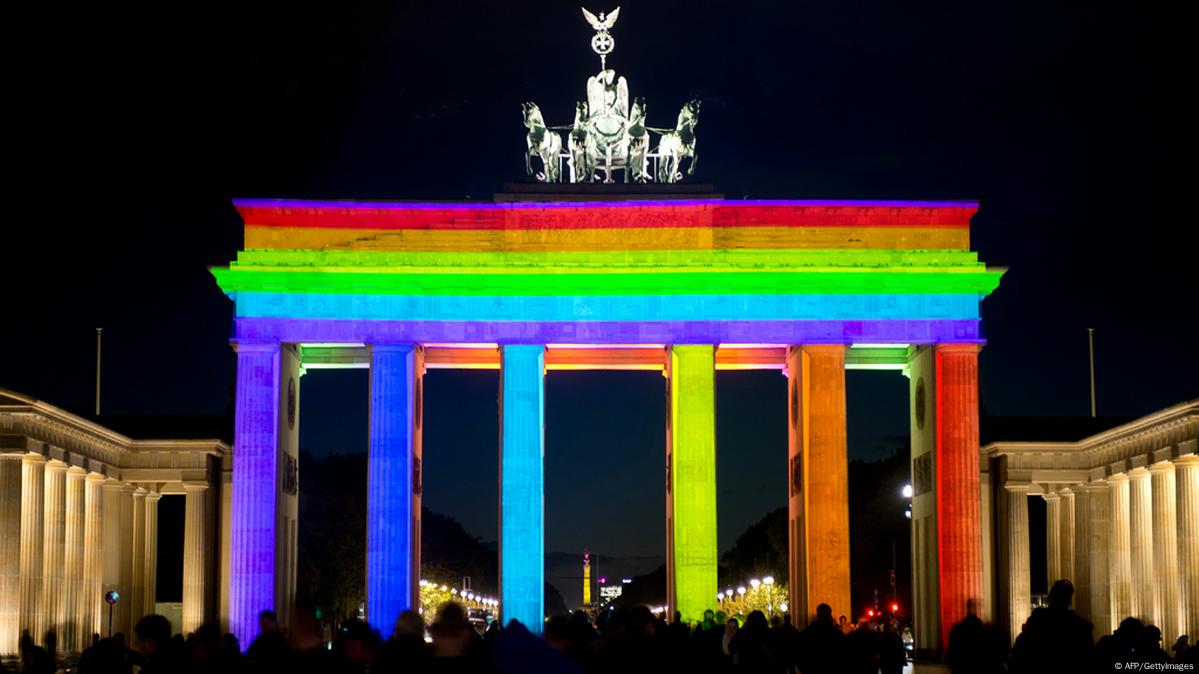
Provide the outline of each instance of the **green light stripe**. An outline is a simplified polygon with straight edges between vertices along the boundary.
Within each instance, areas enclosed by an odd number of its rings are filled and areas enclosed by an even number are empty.
[[[999,283],[1002,271],[944,272],[839,271],[742,272],[634,273],[506,274],[484,273],[412,273],[277,271],[214,268],[212,272],[224,291],[361,294],[494,296],[499,295],[531,296],[773,294],[989,294]]]
[[[818,249],[736,249],[732,250],[652,250],[553,252],[434,252],[283,250],[250,250],[240,252],[235,266],[402,267],[495,268],[514,267],[598,267],[629,268],[666,266],[675,267],[853,267],[982,267],[975,252],[948,250]]]

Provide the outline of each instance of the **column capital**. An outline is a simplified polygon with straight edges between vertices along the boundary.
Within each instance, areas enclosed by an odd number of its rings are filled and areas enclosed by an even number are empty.
[[[235,352],[240,353],[268,353],[277,352],[281,349],[282,343],[277,340],[257,340],[238,339],[230,341]]]
[[[385,352],[399,352],[404,353],[415,350],[419,346],[411,342],[370,342],[365,345],[368,353],[376,351]]]
[[[68,476],[76,476],[83,477],[87,475],[87,471],[81,467],[72,465],[68,467],[67,472]]]
[[[1168,460],[1166,461],[1161,461],[1153,464],[1148,467],[1148,471],[1152,474],[1174,473],[1174,462]]]
[[[1079,485],[1073,485],[1061,488],[1057,492],[1062,498],[1074,496],[1074,490]]]
[[[46,470],[56,472],[66,472],[68,468],[67,464],[61,461],[54,459],[49,459],[46,464]]]
[[[1128,482],[1128,474],[1122,472],[1120,473],[1115,473],[1109,476],[1107,480],[1109,484],[1114,482],[1117,483]]]
[[[1041,496],[1047,501],[1059,501],[1061,497],[1060,493],[1054,492],[1046,492]]]
[[[148,491],[145,495],[147,502],[156,502],[160,500],[162,496],[161,492],[153,491]]]
[[[980,352],[983,345],[980,343],[936,343],[934,348],[938,354],[976,354]]]
[[[100,473],[92,472],[88,472],[85,479],[89,482],[104,483],[109,479],[106,476]]]
[[[181,483],[185,491],[189,493],[194,492],[201,492],[208,489],[210,486],[207,482],[187,481]]]
[[[1027,494],[1031,488],[1031,484],[1027,483],[1018,483],[1008,482],[1003,485],[1008,492],[1019,493],[1023,493]]]
[[[1142,466],[1130,469],[1128,472],[1129,479],[1149,479],[1149,471],[1147,467]]]
[[[44,464],[48,461],[45,457],[39,454],[30,453],[22,454],[22,462],[26,464]]]
[[[1184,467],[1195,467],[1199,466],[1199,455],[1193,454],[1189,454],[1175,458],[1171,462],[1176,468],[1180,469]]]
[[[812,353],[816,353],[833,354],[844,353],[847,347],[843,344],[802,344],[794,346],[805,352]]]
[[[135,486],[134,494],[134,498],[145,498],[148,492],[144,487],[139,486]]]

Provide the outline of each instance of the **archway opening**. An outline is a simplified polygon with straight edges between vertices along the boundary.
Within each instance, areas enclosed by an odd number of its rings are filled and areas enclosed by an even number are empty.
[[[665,601],[665,381],[660,371],[549,371],[546,380],[545,537],[547,584],[561,596],[561,604],[547,589],[546,612],[551,615],[579,608],[583,603],[583,550],[591,550],[590,600],[600,602],[602,593],[622,592],[621,601],[657,605]]]
[[[849,490],[850,553],[852,620],[869,617],[870,611],[898,619],[902,625],[910,621],[912,606],[911,500],[904,487],[911,484],[910,382],[900,371],[851,370],[846,371],[847,447]]]

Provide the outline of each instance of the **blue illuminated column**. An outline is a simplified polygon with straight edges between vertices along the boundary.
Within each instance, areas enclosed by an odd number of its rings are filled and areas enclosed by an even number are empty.
[[[370,349],[370,394],[367,514],[367,596],[366,605],[367,619],[385,634],[390,634],[400,613],[418,606],[417,588],[420,569],[420,405],[423,358],[421,348],[410,344],[371,344]]]
[[[230,543],[229,629],[245,647],[258,633],[258,614],[265,609],[275,609],[276,543],[276,526],[279,456],[280,344],[276,342],[241,342],[237,343],[237,378]]]
[[[542,632],[544,611],[544,498],[543,481],[544,439],[544,346],[516,345],[502,347],[500,398],[501,455],[500,460],[500,584],[502,617],[504,621],[518,620],[535,633]]]

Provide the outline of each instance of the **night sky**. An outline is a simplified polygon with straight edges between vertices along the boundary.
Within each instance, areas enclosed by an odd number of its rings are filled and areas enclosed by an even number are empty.
[[[568,123],[598,60],[587,45],[592,33],[573,2],[354,3],[318,2],[105,4],[31,25],[52,34],[17,64],[20,124],[10,126],[18,172],[0,243],[5,288],[0,335],[0,385],[83,412],[92,398],[95,326],[105,327],[105,409],[113,413],[222,413],[231,395],[234,359],[228,344],[232,307],[206,270],[229,261],[241,245],[241,223],[230,203],[235,196],[364,199],[487,198],[523,173],[520,101],[536,100],[552,125]],[[624,0],[609,64],[628,79],[632,96],[646,96],[651,125],[669,126],[688,97],[701,98],[698,178],[732,198],[818,198],[979,199],[972,237],[983,261],[1012,269],[982,307],[989,344],[981,356],[984,409],[998,415],[1081,415],[1089,413],[1086,328],[1095,327],[1100,415],[1135,416],[1199,395],[1193,259],[1158,184],[1165,159],[1153,57],[1154,27],[1145,2],[680,2]],[[662,556],[663,378],[653,373],[554,373],[547,382],[547,550],[599,549],[612,554]],[[484,540],[496,537],[496,373],[433,371],[426,387],[426,506],[456,517]],[[718,375],[720,547],[785,499],[785,385],[778,372]],[[360,372],[313,372],[304,379],[302,448],[319,453],[363,451],[366,432],[366,376]],[[884,456],[907,441],[906,381],[895,372],[849,373],[850,457]]]

